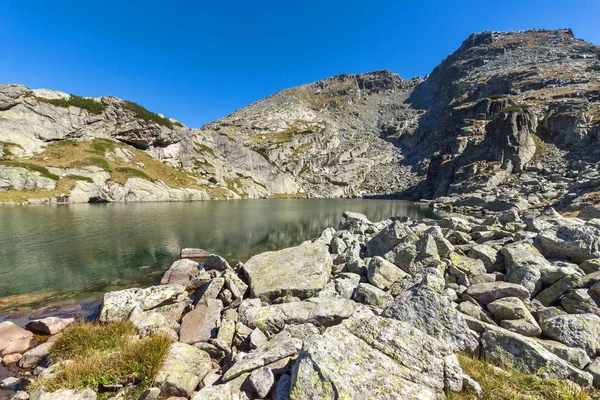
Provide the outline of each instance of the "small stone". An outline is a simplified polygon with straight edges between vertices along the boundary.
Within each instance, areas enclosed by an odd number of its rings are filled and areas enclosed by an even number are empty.
[[[3,358],[6,364],[6,360],[5,356],[15,353],[21,353],[29,349],[33,336],[32,332],[26,330],[9,321],[0,323],[0,354]]]
[[[591,374],[593,378],[593,386],[598,387],[600,387],[600,357],[596,357],[585,369],[585,371]]]
[[[248,344],[250,349],[255,349],[265,344],[268,340],[267,336],[259,329],[255,328],[250,334],[248,337]]]
[[[22,354],[18,353],[12,353],[14,354],[7,355],[2,358],[3,364],[6,365],[10,365],[15,364],[22,358]]]
[[[354,296],[355,301],[371,306],[382,308],[387,306],[392,303],[394,299],[391,295],[376,287],[372,285],[365,283],[361,283],[355,291]]]
[[[35,333],[46,335],[54,335],[61,331],[74,322],[74,318],[67,318],[50,317],[42,319],[35,320],[28,323],[24,328]]]
[[[488,282],[486,283],[480,283],[471,285],[467,290],[466,293],[476,299],[485,304],[487,304],[498,299],[506,297],[516,297],[522,300],[529,299],[529,291],[524,287],[517,284],[506,282]]]
[[[14,391],[20,383],[22,379],[15,377],[8,377],[0,381],[0,389],[6,390],[10,390]]]
[[[207,256],[204,265],[204,270],[213,270],[224,271],[231,268],[227,261],[222,257],[218,255],[214,254],[209,254],[211,255]]]
[[[265,398],[271,390],[274,384],[274,377],[273,373],[269,367],[263,367],[253,371],[250,375],[249,379],[252,386],[256,392],[259,398]]]

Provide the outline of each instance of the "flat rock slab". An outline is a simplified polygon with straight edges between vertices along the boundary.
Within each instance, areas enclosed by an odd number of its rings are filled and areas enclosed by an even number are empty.
[[[349,318],[355,310],[355,303],[351,300],[339,298],[326,298],[297,302],[293,302],[261,307],[261,306],[248,308],[241,314],[241,322],[252,328],[259,328],[262,332],[273,333],[281,331],[285,326],[290,324],[297,325],[306,323],[310,323],[319,326],[326,327],[338,324],[343,320]]]
[[[444,398],[444,389],[460,390],[462,386],[462,371],[450,347],[442,342],[403,322],[381,317],[373,317],[366,320],[347,320],[343,324],[327,329],[323,335],[316,335],[306,339],[292,373],[291,398],[298,399],[331,399],[335,398],[362,399],[433,399]]]
[[[0,356],[4,357],[4,356],[15,353],[21,353],[29,349],[33,337],[33,333],[18,326],[10,321],[0,323]]]
[[[210,253],[205,250],[198,248],[185,248],[181,250],[180,254],[180,258],[184,259],[185,258],[206,258]]]
[[[162,278],[160,282],[162,285],[169,284],[174,284],[186,286],[188,285],[190,281],[200,273],[200,270],[197,262],[187,259],[182,259],[174,262],[171,266],[165,273]]]
[[[89,388],[82,391],[78,392],[72,389],[68,389],[64,388],[58,390],[54,392],[46,392],[42,385],[31,393],[30,400],[97,400],[97,395],[95,391]]]
[[[47,317],[42,319],[32,321],[28,323],[24,328],[35,333],[46,335],[53,335],[61,331],[74,322],[74,318]]]
[[[205,303],[198,303],[195,308],[184,316],[182,320],[180,334],[180,342],[192,344],[199,342],[205,342],[216,336],[216,333],[220,319],[223,306],[222,300],[211,299],[207,299]]]
[[[161,396],[165,397],[174,396],[190,397],[195,389],[201,381],[208,373],[212,367],[210,356],[205,352],[187,344],[175,342],[170,345],[166,359],[164,363],[154,378],[154,382],[161,387]]]
[[[253,297],[257,297],[264,301],[269,302],[277,298],[285,296],[292,296],[304,299],[313,296],[327,284],[331,273],[332,265],[332,260],[326,247],[320,243],[311,243],[274,252],[268,252],[257,255],[249,259],[244,266],[244,273],[246,274]]]
[[[530,293],[524,286],[513,283],[498,281],[500,282],[486,282],[474,284],[467,289],[466,293],[484,304],[487,304],[499,299],[507,297],[515,297],[521,300],[529,299]]]

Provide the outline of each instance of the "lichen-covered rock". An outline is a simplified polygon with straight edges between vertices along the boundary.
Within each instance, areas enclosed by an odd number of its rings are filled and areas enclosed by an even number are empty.
[[[449,258],[453,265],[468,276],[485,273],[486,271],[484,263],[480,259],[475,259],[460,255],[456,253],[451,253]]]
[[[526,288],[532,294],[537,293],[541,288],[541,270],[550,266],[550,264],[539,252],[535,247],[530,244],[523,242],[517,242],[503,247],[501,251],[505,259],[506,273],[506,278],[507,282],[518,284]]]
[[[584,349],[579,348],[571,347],[559,342],[551,340],[543,339],[536,339],[536,341],[551,352],[564,360],[568,362],[577,368],[582,369],[590,363],[590,359]]]
[[[230,381],[245,373],[251,372],[257,369],[270,364],[276,361],[295,355],[300,349],[302,345],[302,341],[296,338],[292,337],[288,331],[283,331],[272,338],[262,346],[249,353],[238,361],[229,369],[225,373],[223,377],[224,382]]]
[[[542,332],[538,324],[523,302],[519,298],[513,297],[505,297],[487,304],[487,309],[493,314],[496,321],[500,322],[500,326],[513,332],[526,336],[539,336]]]
[[[541,291],[535,298],[537,300],[544,306],[548,306],[560,298],[566,292],[581,285],[581,276],[574,274],[573,275],[569,275],[559,280],[553,284],[549,287]]]
[[[487,272],[491,272],[495,271],[504,272],[504,258],[502,254],[497,250],[487,245],[483,244],[477,244],[470,249],[468,255],[472,258],[480,260],[483,262]]]
[[[372,399],[432,399],[443,398],[444,389],[460,390],[461,388],[452,384],[454,376],[462,381],[462,372],[450,347],[438,340],[418,330],[413,329],[410,324],[388,318],[374,317],[367,319],[351,319],[336,327],[328,328],[324,334],[312,336],[306,340],[293,370],[292,377],[291,399],[367,398]]]
[[[30,400],[97,400],[97,395],[95,391],[89,388],[79,392],[73,389],[62,388],[53,392],[47,392],[43,386],[40,386],[33,391],[30,396]]]
[[[585,386],[589,386],[592,381],[591,375],[575,368],[570,364],[552,353],[536,341],[526,337],[501,328],[493,328],[486,331],[481,337],[481,341],[486,359],[496,364],[503,365],[545,378],[564,379],[570,379]]]
[[[376,256],[371,259],[367,269],[367,276],[369,283],[380,289],[385,290],[389,289],[396,281],[407,275],[408,274],[392,263],[378,256]]]
[[[326,247],[319,243],[311,243],[274,252],[267,252],[252,257],[244,264],[244,272],[247,276],[252,296],[268,302],[284,296],[293,296],[303,299],[313,296],[327,284],[331,273],[332,260]]]
[[[455,350],[473,352],[477,346],[477,341],[471,334],[462,314],[455,310],[446,297],[427,287],[415,287],[402,293],[394,299],[394,303],[385,309],[381,315],[390,318],[405,322],[416,328],[421,330],[446,343]]]
[[[365,283],[360,283],[354,294],[354,298],[357,302],[376,307],[383,308],[387,306],[393,302],[393,297],[389,294],[378,288],[372,285]]]
[[[109,292],[104,295],[99,316],[100,322],[110,322],[127,320],[132,310],[138,305],[142,311],[152,311],[161,314],[171,322],[175,322],[179,320],[186,305],[185,301],[188,297],[184,287],[180,285],[162,285],[158,286],[154,286],[144,289],[133,288],[119,291]]]
[[[512,283],[498,281],[500,282],[486,282],[474,284],[467,289],[466,293],[484,304],[487,304],[499,299],[506,297],[515,297],[522,300],[529,299],[529,291],[521,285]]]
[[[251,307],[244,310],[240,316],[242,323],[252,328],[257,328],[266,333],[280,332],[287,325],[294,325],[308,323],[325,327],[335,325],[348,318],[352,315],[355,310],[355,304],[353,301],[341,298],[331,298],[319,299],[315,298],[306,301],[286,303],[266,306]]]
[[[50,350],[54,343],[50,342],[50,343],[46,342],[24,353],[22,357],[19,361],[19,365],[21,368],[30,369],[36,366],[50,354]]]
[[[238,391],[233,388],[228,384],[218,384],[220,385],[208,386],[203,388],[192,396],[191,400],[238,400],[239,396],[237,395]]]
[[[249,377],[250,383],[260,399],[265,398],[271,390],[274,384],[275,380],[273,373],[270,368],[266,367],[262,367],[253,371]]]
[[[587,260],[600,257],[600,244],[598,240],[600,236],[600,230],[590,226],[572,223],[568,223],[542,231],[536,239],[546,256],[565,257],[579,264]]]
[[[187,344],[175,342],[170,345],[165,361],[154,378],[154,382],[161,388],[161,396],[177,396],[190,397],[197,386],[210,370],[212,368],[210,356],[205,352]]]
[[[578,347],[584,349],[591,358],[593,358],[600,354],[600,317],[593,314],[566,314],[556,316],[542,320],[540,324],[544,335],[550,338],[572,347]]]

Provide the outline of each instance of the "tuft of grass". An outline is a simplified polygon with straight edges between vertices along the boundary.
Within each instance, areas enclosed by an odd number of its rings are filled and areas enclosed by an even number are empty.
[[[175,128],[173,122],[166,118],[159,116],[159,115],[148,110],[142,106],[134,102],[123,100],[123,107],[128,110],[132,112],[136,117],[141,119],[147,122],[153,122],[171,129]]]
[[[76,175],[68,175],[68,178],[75,180],[84,181],[89,183],[93,183],[94,182],[92,178],[84,176]]]
[[[216,157],[216,155],[213,149],[205,145],[197,142],[195,146],[197,151],[202,152],[208,153],[212,155],[214,157]]]
[[[48,99],[40,97],[36,97],[36,100],[50,104],[55,106],[67,108],[71,106],[77,107],[86,110],[92,114],[100,115],[107,109],[107,105],[99,101],[93,99],[75,95],[71,93],[68,99],[63,98],[55,99]]]
[[[534,134],[531,135],[536,147],[535,152],[532,158],[532,161],[535,161],[539,160],[545,156],[548,151],[548,147],[547,143],[543,141],[540,137]]]
[[[110,165],[106,159],[98,157],[86,157],[85,159],[79,160],[74,161],[69,164],[69,167],[76,167],[93,166],[97,166],[102,168],[106,171],[110,172],[112,171]]]
[[[31,163],[15,161],[8,161],[0,161],[0,165],[4,165],[23,168],[33,171],[39,172],[43,176],[51,179],[57,181],[61,178],[58,175],[52,174],[47,168]]]
[[[127,178],[141,178],[147,180],[151,182],[152,182],[156,181],[150,177],[145,172],[135,168],[127,167],[117,167],[115,171],[118,173],[122,174]],[[114,176],[113,175],[113,180],[119,182],[119,181],[118,177]]]
[[[0,141],[0,159],[4,159],[14,154],[10,151],[10,147],[16,147],[22,149],[24,148],[19,144],[8,142]]]
[[[137,332],[133,324],[127,321],[106,324],[83,322],[75,324],[64,332],[51,349],[51,359],[55,362],[69,361],[57,375],[51,378],[38,380],[31,386],[30,390],[42,386],[51,391],[61,388],[70,388],[79,390],[90,388],[99,391],[102,385],[127,384],[136,384],[135,392],[139,395],[147,388],[151,386],[153,378],[161,366],[167,354],[171,341],[170,337],[163,335],[155,335],[145,338],[139,339],[134,336]],[[100,398],[109,397],[112,393],[100,393]]]
[[[493,100],[494,99],[500,99],[509,97],[509,95],[507,94],[494,94],[489,96],[488,97],[488,98]]]
[[[510,369],[501,369],[483,360],[459,354],[459,362],[464,371],[481,385],[483,393],[480,397],[470,388],[460,393],[448,393],[448,400],[560,400],[590,400],[596,398],[600,393],[590,391],[568,381],[553,379],[543,379],[537,376]]]
[[[94,151],[103,156],[108,151],[112,151],[114,150],[116,146],[115,142],[109,140],[103,139],[96,139],[95,141],[91,143],[91,146]]]
[[[528,104],[517,104],[509,106],[508,106],[502,109],[501,112],[508,113],[513,112],[517,112],[521,113],[526,109],[530,107],[532,107]]]

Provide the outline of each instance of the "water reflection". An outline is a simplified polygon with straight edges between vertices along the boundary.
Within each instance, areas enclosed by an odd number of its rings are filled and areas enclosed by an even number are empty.
[[[27,297],[43,299],[76,298],[136,285],[150,284],[166,269],[184,247],[200,247],[228,258],[242,261],[259,252],[293,246],[318,235],[325,227],[337,225],[342,212],[348,210],[364,213],[374,222],[396,215],[407,215],[411,217],[434,217],[430,210],[409,202],[394,200],[349,200],[290,199],[286,200],[249,200],[218,202],[127,204],[88,204],[54,207],[56,206],[0,207],[0,309],[27,302]]]

